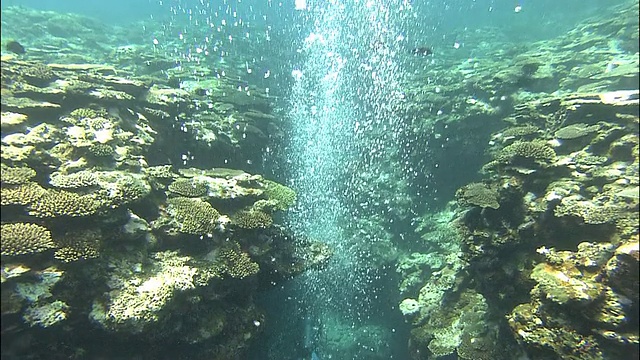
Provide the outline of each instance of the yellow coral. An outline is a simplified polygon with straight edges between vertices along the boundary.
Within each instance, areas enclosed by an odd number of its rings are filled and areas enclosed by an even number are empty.
[[[27,223],[12,223],[1,225],[1,254],[4,256],[12,256],[37,253],[45,251],[49,249],[55,248],[55,244],[52,239],[50,231],[46,228],[37,224]]]

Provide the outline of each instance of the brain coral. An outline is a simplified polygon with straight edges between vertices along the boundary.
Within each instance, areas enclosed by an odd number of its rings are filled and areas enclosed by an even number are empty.
[[[89,196],[85,195],[80,195],[72,192],[61,190],[49,190],[36,202],[30,204],[30,215],[43,218],[64,216],[77,217],[95,214],[100,207],[101,203]]]
[[[220,213],[207,202],[197,199],[182,197],[172,198],[167,200],[168,206],[168,211],[175,219],[179,225],[178,231],[189,234],[200,235],[210,234],[215,230]]]
[[[11,256],[29,254],[42,252],[56,247],[53,241],[49,230],[42,226],[30,223],[10,223],[1,225],[1,254],[4,256]]]

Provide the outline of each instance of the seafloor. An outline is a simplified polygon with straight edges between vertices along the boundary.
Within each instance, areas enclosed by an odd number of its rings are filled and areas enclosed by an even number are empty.
[[[287,128],[272,96],[257,84],[242,83],[244,60],[216,70],[197,62],[180,63],[145,44],[130,30],[103,24],[84,17],[11,7],[2,11],[2,47],[15,39],[27,45],[25,55],[3,51],[1,71],[2,149],[1,155],[2,359],[242,359],[252,342],[270,327],[255,300],[262,290],[325,264],[333,256],[330,245],[292,234],[279,218],[296,200],[296,193],[280,179],[270,180],[261,165],[265,149],[277,147]],[[406,342],[411,359],[637,359],[639,339],[639,177],[638,3],[617,8],[615,17],[588,19],[563,36],[541,42],[514,44],[501,41],[496,29],[475,32],[467,42],[486,47],[481,54],[463,62],[446,54],[414,75],[405,86],[407,113],[411,113],[419,146],[412,150],[416,162],[426,156],[437,166],[428,176],[438,191],[438,204],[422,210],[413,223],[414,242],[399,241],[397,236],[381,234],[386,251],[374,252],[372,263],[398,269],[397,305],[411,329]],[[389,359],[384,351],[363,356],[350,341],[336,341],[328,353],[343,354],[344,358]],[[391,188],[403,186],[403,178],[390,178]],[[437,92],[428,79],[439,79]]]

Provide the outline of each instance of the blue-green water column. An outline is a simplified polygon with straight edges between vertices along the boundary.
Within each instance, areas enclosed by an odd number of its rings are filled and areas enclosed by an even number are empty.
[[[388,215],[395,213],[394,204],[408,195],[396,190],[393,199],[381,198],[381,193],[411,170],[401,155],[407,125],[400,114],[404,99],[402,90],[403,70],[398,60],[407,47],[404,33],[400,30],[411,15],[411,9],[404,1],[324,1],[307,4],[299,10],[304,23],[303,40],[300,47],[300,63],[291,65],[291,75],[295,80],[289,99],[289,118],[291,129],[288,159],[292,176],[291,185],[298,193],[297,207],[289,213],[288,224],[300,235],[328,244],[335,251],[331,262],[325,269],[309,271],[299,280],[300,286],[298,297],[309,315],[326,322],[338,321],[354,327],[376,317],[369,312],[369,304],[376,295],[371,285],[373,281],[376,243],[382,241],[383,233],[390,231]]]

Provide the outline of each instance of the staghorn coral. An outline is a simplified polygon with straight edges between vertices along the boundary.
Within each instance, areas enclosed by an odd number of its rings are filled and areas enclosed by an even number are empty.
[[[0,190],[0,202],[2,206],[11,205],[27,205],[34,202],[44,195],[47,191],[39,185],[30,181],[29,183],[8,187],[2,187]]]
[[[275,208],[277,210],[285,210],[290,207],[295,203],[296,199],[296,195],[295,191],[290,188],[286,186],[273,181],[267,180],[263,180],[266,186],[265,193],[269,200],[273,200],[277,202]]]
[[[265,212],[254,209],[249,210],[243,210],[239,211],[233,216],[232,220],[234,224],[241,228],[247,229],[266,228],[272,225],[273,221],[271,216]]]
[[[168,205],[167,212],[172,215],[177,223],[177,230],[183,233],[198,235],[203,235],[212,233],[216,228],[220,213],[208,203],[199,199],[183,197],[172,198],[167,200]]]
[[[485,184],[479,183],[471,183],[460,188],[456,193],[456,198],[461,205],[473,205],[486,208],[498,209],[500,205],[498,201],[498,192]]]
[[[64,174],[57,172],[51,174],[49,182],[52,186],[60,188],[84,188],[93,186],[97,184],[97,177],[93,171],[83,170],[78,172],[70,174]]]
[[[59,248],[55,251],[54,256],[57,259],[67,263],[82,260],[96,258],[100,255],[101,235],[100,231],[88,229],[89,230],[83,230],[71,232],[60,238],[55,240]]]
[[[169,191],[176,194],[187,197],[199,197],[205,195],[207,192],[208,188],[206,184],[202,182],[196,180],[190,179],[177,179],[172,182],[168,187]]]
[[[15,185],[27,183],[32,178],[36,175],[36,171],[28,167],[10,167],[3,164],[0,168],[0,179],[3,184],[10,184]]]
[[[87,216],[95,214],[102,204],[89,195],[80,195],[72,192],[61,190],[56,190],[50,189],[36,202],[30,204],[30,215],[42,218],[57,217],[63,216],[76,217]]]
[[[37,253],[45,251],[49,249],[55,248],[55,244],[52,239],[50,231],[46,228],[37,224],[27,223],[10,223],[1,225],[1,254],[4,256],[12,256]]]
[[[546,142],[539,140],[532,141],[517,141],[512,144],[507,146],[500,151],[495,159],[501,163],[516,163],[518,158],[522,158],[532,160],[538,163],[550,163],[555,159],[556,155],[554,150]]]

